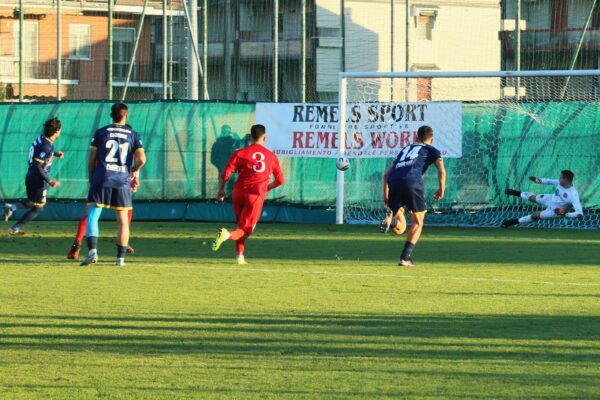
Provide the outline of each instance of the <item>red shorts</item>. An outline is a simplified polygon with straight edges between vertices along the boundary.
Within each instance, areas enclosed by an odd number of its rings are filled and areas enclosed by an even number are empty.
[[[258,222],[262,213],[264,201],[264,195],[252,194],[237,190],[233,190],[232,202],[237,225],[241,229],[249,236]]]

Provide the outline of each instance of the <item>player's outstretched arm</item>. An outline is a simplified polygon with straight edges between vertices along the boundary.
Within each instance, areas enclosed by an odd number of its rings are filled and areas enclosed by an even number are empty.
[[[438,189],[434,194],[434,200],[440,200],[444,197],[446,184],[446,173],[444,164],[442,158],[438,158],[435,163],[438,171],[438,179],[439,185]]]
[[[533,181],[539,184],[554,186],[558,186],[560,182],[559,181],[558,179],[541,178],[537,178],[536,177],[537,181]]]

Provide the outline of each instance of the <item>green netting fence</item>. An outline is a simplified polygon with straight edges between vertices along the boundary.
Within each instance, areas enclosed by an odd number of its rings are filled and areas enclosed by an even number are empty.
[[[518,199],[510,199],[502,193],[505,187],[513,187],[544,193],[552,192],[553,188],[537,186],[526,180],[529,175],[557,177],[561,169],[573,169],[586,214],[586,218],[575,221],[554,221],[545,225],[590,228],[598,227],[600,218],[600,103],[596,102],[547,102],[520,103],[518,108],[497,103],[464,103],[463,108],[463,158],[446,160],[449,187],[444,201],[435,204],[428,217],[431,222],[443,224],[494,225],[502,218],[520,215],[533,209]],[[130,102],[130,124],[141,134],[149,161],[142,173],[142,187],[134,196],[134,201],[206,201],[215,199],[219,172],[233,151],[245,145],[249,128],[254,122],[254,104],[218,102]],[[0,104],[0,199],[17,199],[25,196],[24,183],[29,145],[41,132],[42,122],[51,117],[61,118],[64,130],[55,147],[65,152],[64,160],[55,160],[51,174],[62,183],[57,189],[49,189],[49,199],[70,200],[84,199],[87,193],[86,164],[90,138],[97,128],[109,123],[110,102],[66,102],[58,103]],[[335,204],[336,190],[335,159],[285,158],[280,161],[287,179],[285,186],[270,193],[270,202],[308,207],[331,208]],[[353,160],[350,170],[345,174],[349,189],[346,193],[348,204],[362,207],[368,212],[381,212],[381,175],[391,160],[377,159]],[[426,178],[430,198],[436,185],[433,170]]]

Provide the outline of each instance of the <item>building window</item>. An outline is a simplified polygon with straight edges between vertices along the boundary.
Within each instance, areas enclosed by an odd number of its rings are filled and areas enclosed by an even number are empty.
[[[423,40],[432,40],[432,34],[433,16],[420,14],[417,21],[417,35],[418,39]]]
[[[87,60],[91,59],[91,29],[90,25],[84,24],[69,24],[69,58],[74,59],[85,59]]]
[[[135,28],[113,28],[113,75],[114,79],[125,79],[127,74],[129,64],[133,50],[135,35]],[[131,79],[136,80],[136,70],[134,67]]]
[[[38,46],[39,42],[38,27],[38,21],[24,21],[23,28],[23,60],[24,78],[35,78],[37,74],[38,64]],[[13,53],[15,58],[18,59],[19,51],[19,22],[14,20],[13,31],[13,40],[14,48]]]

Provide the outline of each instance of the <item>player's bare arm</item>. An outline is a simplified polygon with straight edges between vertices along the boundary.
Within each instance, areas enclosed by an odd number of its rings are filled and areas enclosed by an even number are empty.
[[[439,185],[438,189],[434,194],[434,200],[440,200],[444,197],[446,184],[446,172],[442,157],[436,160],[435,164],[438,171],[438,179]]]
[[[139,178],[139,172],[146,163],[146,157],[145,152],[143,148],[138,148],[133,156],[133,164],[131,178],[131,188],[132,192],[136,192],[140,185]]]
[[[88,160],[88,178],[90,182],[91,182],[96,165],[97,155],[97,148],[91,145]]]
[[[388,179],[393,167],[393,165],[388,168],[384,174],[383,181],[383,194],[384,204],[387,209],[388,206],[389,192]]]

